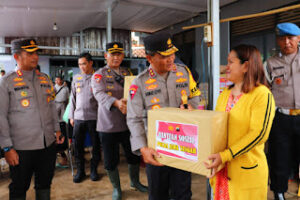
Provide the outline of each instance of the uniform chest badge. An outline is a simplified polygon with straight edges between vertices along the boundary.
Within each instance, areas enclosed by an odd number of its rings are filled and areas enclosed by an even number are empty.
[[[51,100],[51,96],[48,96],[47,99],[48,104]]]
[[[152,104],[160,102],[160,99],[155,97],[154,96],[151,100],[151,103],[154,103]]]
[[[133,99],[138,89],[138,86],[136,85],[131,85],[129,91],[129,93],[131,97],[131,99]]]
[[[110,75],[107,75],[106,78],[114,78]]]
[[[76,90],[77,93],[80,93],[81,91],[82,90],[78,87]]]
[[[25,86],[27,84],[24,82],[21,82],[17,83],[14,85],[15,87],[20,86]]]
[[[128,74],[125,72],[123,72],[123,76],[126,76]]]
[[[50,89],[46,89],[46,93],[50,94],[51,92],[51,90]]]
[[[76,86],[79,87],[80,87],[80,83],[76,83]]]
[[[186,82],[188,80],[185,78],[180,78],[175,81],[178,83]]]
[[[276,84],[279,85],[282,83],[282,78],[276,78],[275,81]]]
[[[45,80],[43,81],[47,80],[47,78],[42,76],[39,76],[38,79],[41,80]]]
[[[153,69],[151,68],[149,68],[149,73],[150,77],[154,77],[156,75]]]
[[[145,84],[151,84],[156,82],[156,79],[151,79],[151,78],[147,80],[146,79]]]
[[[183,73],[182,72],[178,72],[177,71],[176,76],[181,77],[179,76],[183,76]]]
[[[102,75],[100,74],[95,74],[94,77],[97,83],[99,83],[101,81],[102,77]]]
[[[43,84],[49,84],[49,82],[45,80],[41,80],[40,83]]]
[[[157,104],[152,106],[152,110],[161,108],[161,106]]]
[[[107,89],[113,89],[115,87],[112,85],[107,85]]]
[[[18,82],[23,81],[23,78],[19,77],[17,77],[13,79],[14,82]]]
[[[20,93],[22,97],[25,97],[29,94],[25,91],[21,91],[21,93]]]
[[[159,86],[157,84],[153,84],[151,85],[150,85],[146,87],[148,91],[149,90],[152,90],[157,88]]]
[[[21,103],[22,107],[28,107],[30,105],[30,101],[28,99],[25,99],[21,100]]]
[[[81,75],[80,77],[77,77],[77,80],[82,80],[82,79]]]
[[[110,96],[112,96],[112,92],[108,92],[106,93]]]

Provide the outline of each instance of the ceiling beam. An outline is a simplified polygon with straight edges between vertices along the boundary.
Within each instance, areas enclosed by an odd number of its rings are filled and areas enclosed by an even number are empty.
[[[119,2],[126,2],[136,4],[138,4],[152,6],[164,8],[168,8],[177,10],[187,12],[198,13],[206,10],[206,7],[194,6],[192,6],[184,4],[174,3],[161,1],[151,0],[123,0]]]

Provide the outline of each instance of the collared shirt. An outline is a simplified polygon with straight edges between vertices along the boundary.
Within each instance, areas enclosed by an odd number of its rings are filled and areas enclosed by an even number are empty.
[[[10,72],[0,80],[0,94],[1,98],[0,105],[0,119],[1,123],[0,142],[0,146],[3,147],[13,146],[17,150],[33,150],[42,149],[52,144],[55,140],[55,132],[60,130],[57,113],[53,99],[54,95],[54,91],[52,83],[47,75],[36,70],[28,71],[17,70],[17,71]]]
[[[127,123],[131,133],[131,145],[133,153],[139,154],[139,149],[143,147],[147,146],[147,110],[156,109],[164,107],[179,107],[182,103],[182,96],[186,94],[189,98],[188,103],[192,105],[193,108],[197,108],[200,101],[200,92],[198,89],[189,69],[185,66],[180,64],[174,64],[173,70],[169,72],[167,79],[165,79],[154,71],[154,70],[151,66],[146,70],[139,74],[130,87],[129,95],[127,105]]]
[[[56,96],[55,97],[55,102],[62,103],[67,103],[69,98],[69,91],[68,87],[63,84],[64,85],[60,85],[62,86],[56,84],[55,87]]]
[[[281,55],[283,54],[278,54],[268,59],[267,64],[267,68],[268,74],[271,80],[271,90],[274,96],[275,101],[277,107],[288,109],[300,109],[300,86],[299,88],[300,82],[300,53],[299,50],[293,61],[289,56]]]
[[[70,98],[71,98],[69,115],[69,119],[82,120],[96,120],[97,118],[97,109],[98,107],[97,102],[93,95],[91,84],[91,79],[93,74],[76,74],[73,78]]]
[[[106,66],[96,71],[92,79],[92,86],[94,95],[98,102],[98,114],[97,127],[97,131],[110,133],[113,132],[120,132],[128,130],[126,122],[126,116],[117,108],[112,105],[115,101],[123,98],[124,86],[124,76],[132,75],[128,69],[124,67],[120,67],[119,70],[120,74],[118,76],[112,69]]]

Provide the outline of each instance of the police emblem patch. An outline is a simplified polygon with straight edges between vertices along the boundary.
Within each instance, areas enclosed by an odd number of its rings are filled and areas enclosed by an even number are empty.
[[[101,81],[102,77],[102,75],[100,74],[95,74],[94,77],[97,83],[99,83]]]
[[[131,97],[131,99],[133,99],[138,89],[138,86],[136,85],[131,85],[129,91],[129,93]]]

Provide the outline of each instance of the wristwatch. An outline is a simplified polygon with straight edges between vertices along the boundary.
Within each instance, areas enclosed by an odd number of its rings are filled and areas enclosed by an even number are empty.
[[[11,151],[10,150],[14,147],[12,146],[8,147],[4,147],[3,150],[5,152]]]

